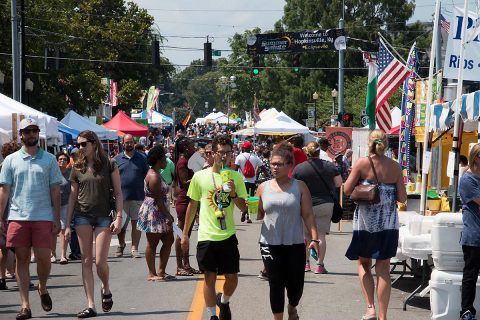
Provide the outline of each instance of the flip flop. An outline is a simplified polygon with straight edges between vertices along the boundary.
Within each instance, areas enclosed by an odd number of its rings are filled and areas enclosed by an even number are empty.
[[[156,280],[157,281],[161,282],[165,282],[169,281],[176,280],[176,277],[165,273],[163,276],[158,276]]]
[[[190,268],[186,268],[185,270],[195,275],[196,274],[202,274],[202,271],[195,269],[192,267],[188,267]]]
[[[193,274],[190,270],[184,269],[178,269],[176,273],[176,276],[193,276]]]
[[[361,319],[362,320],[377,320],[377,318],[376,314],[371,314],[373,315],[363,315]]]

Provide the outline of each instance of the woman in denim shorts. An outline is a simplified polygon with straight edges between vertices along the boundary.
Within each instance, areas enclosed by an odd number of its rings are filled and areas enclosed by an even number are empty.
[[[65,235],[66,239],[70,240],[71,232],[70,223],[73,218],[80,246],[82,261],[82,275],[88,304],[87,308],[77,314],[77,318],[88,318],[97,316],[94,299],[94,283],[92,266],[93,262],[93,242],[95,238],[95,262],[98,275],[102,283],[101,296],[102,308],[104,312],[110,311],[113,305],[112,294],[109,287],[109,268],[107,260],[112,234],[117,234],[121,230],[122,208],[123,200],[119,172],[115,162],[108,159],[104,153],[100,141],[95,133],[87,130],[82,132],[78,135],[77,142],[80,149],[78,160],[74,164],[70,178],[71,186],[71,193],[69,199]],[[112,222],[110,199],[110,189],[114,189],[116,209],[116,219]]]

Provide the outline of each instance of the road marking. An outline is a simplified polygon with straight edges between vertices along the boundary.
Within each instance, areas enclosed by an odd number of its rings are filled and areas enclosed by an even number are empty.
[[[190,308],[190,312],[187,320],[194,320],[201,319],[203,315],[205,307],[205,303],[203,294],[204,284],[204,275],[200,275],[197,280],[197,284],[192,301]],[[216,287],[216,292],[219,292],[223,291],[223,287],[225,280],[225,276],[217,276]],[[219,314],[219,310],[217,306],[217,314]]]

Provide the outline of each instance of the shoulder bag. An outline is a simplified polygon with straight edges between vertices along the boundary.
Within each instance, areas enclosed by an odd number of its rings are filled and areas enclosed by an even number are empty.
[[[368,158],[371,166],[375,177],[375,184],[362,185],[362,184],[355,186],[350,196],[351,200],[358,204],[366,205],[375,204],[380,202],[380,194],[378,184],[378,179],[375,168],[374,168],[372,159],[369,156]]]
[[[327,190],[329,190],[331,196],[334,204],[332,218],[331,216],[331,220],[333,223],[337,223],[342,219],[343,215],[343,209],[339,202],[326,182],[318,170],[313,164],[311,160],[307,161],[312,167],[315,171],[325,186]]]
[[[114,188],[113,183],[111,176],[113,170],[112,167],[111,160],[109,159],[107,159],[108,163],[109,181],[110,181],[109,192],[109,198],[110,212],[110,216],[111,214],[113,220],[117,219],[116,218],[117,213],[116,210],[116,200]]]

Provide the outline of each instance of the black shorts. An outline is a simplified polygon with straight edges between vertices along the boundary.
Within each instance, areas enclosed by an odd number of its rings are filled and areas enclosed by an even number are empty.
[[[221,241],[202,241],[198,242],[196,255],[199,268],[202,271],[215,272],[218,274],[232,274],[240,272],[239,267],[240,256],[238,248],[238,241],[235,234],[229,238]]]

